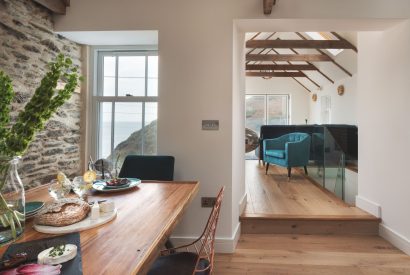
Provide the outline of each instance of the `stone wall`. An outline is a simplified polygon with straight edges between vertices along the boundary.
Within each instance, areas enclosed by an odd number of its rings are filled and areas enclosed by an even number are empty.
[[[15,117],[28,101],[47,70],[47,65],[60,51],[72,58],[74,63],[80,67],[81,61],[81,46],[53,32],[52,14],[46,9],[30,0],[0,0],[0,70],[2,70],[12,78],[14,89],[17,95],[13,104],[12,117]],[[79,93],[74,93],[72,97],[48,122],[45,129],[39,133],[24,156],[20,168],[20,175],[26,188],[30,188],[38,185],[47,183],[60,170],[71,176],[79,173],[80,169],[80,117],[81,105]]]

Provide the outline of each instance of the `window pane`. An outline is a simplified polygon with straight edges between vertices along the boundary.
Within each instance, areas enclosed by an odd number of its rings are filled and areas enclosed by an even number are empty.
[[[104,56],[103,63],[103,77],[104,75],[103,82],[103,96],[115,96],[115,66],[115,56]]]
[[[135,138],[130,135],[141,129],[142,125],[142,103],[128,103],[116,102],[115,105],[115,114],[114,137],[114,147],[116,148],[121,143],[125,141],[130,142],[130,146],[135,146],[134,150],[137,148],[137,144],[141,144],[140,140],[127,140],[130,138]]]
[[[129,77],[131,78],[119,78],[118,83],[118,96],[144,96],[145,94],[145,79],[143,78],[133,78]]]
[[[265,109],[266,105],[265,100],[265,96],[263,95],[247,95],[246,98],[246,127],[254,131],[259,135],[260,131],[260,126],[265,124]]]
[[[273,125],[287,125],[288,123],[288,96],[286,95],[268,95],[268,124]]]
[[[121,167],[124,159],[127,155],[134,154],[142,154],[142,141],[141,137],[142,119],[142,103],[128,103],[116,102],[115,105],[114,138],[114,151],[112,155],[112,160],[116,163],[117,167]]]
[[[144,139],[143,154],[148,155],[155,155],[157,152],[157,120],[158,104],[153,102],[151,103],[146,103],[145,106],[145,120]]]
[[[110,156],[111,154],[111,137],[112,107],[112,103],[106,102],[100,104],[99,109],[100,107],[100,116],[99,139],[99,158],[106,158]]]
[[[145,96],[145,56],[119,56],[118,81],[118,96]]]
[[[158,56],[149,56],[148,59],[148,96],[157,96],[158,94]]]

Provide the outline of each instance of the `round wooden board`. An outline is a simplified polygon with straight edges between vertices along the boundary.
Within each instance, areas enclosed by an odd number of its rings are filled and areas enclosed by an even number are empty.
[[[96,227],[104,224],[114,219],[117,215],[117,209],[114,209],[114,211],[109,213],[100,213],[99,219],[95,220],[91,220],[90,214],[87,218],[79,222],[71,225],[60,227],[49,226],[43,225],[38,225],[34,224],[34,229],[39,232],[49,234],[64,234],[81,231]]]

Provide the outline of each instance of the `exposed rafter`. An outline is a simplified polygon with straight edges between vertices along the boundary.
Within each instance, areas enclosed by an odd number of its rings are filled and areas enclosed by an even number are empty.
[[[54,13],[59,14],[66,14],[66,7],[69,6],[70,6],[70,0],[33,0],[37,3],[43,6],[48,9]]]
[[[306,75],[302,72],[246,72],[246,76],[265,77],[306,77]]]
[[[307,63],[315,68],[315,70],[328,80],[330,82],[333,84],[334,84],[334,81],[328,76],[324,73],[312,63],[311,62],[307,62]],[[294,53],[297,54],[299,54],[295,49],[291,48],[290,50]]]
[[[330,56],[324,51],[320,49],[317,49],[317,51],[323,55],[327,56],[331,59],[328,61],[330,61],[334,64],[340,69],[348,75],[351,76],[353,75],[346,69],[337,62],[332,58],[330,58]],[[301,34],[302,33],[296,32],[296,33],[297,35],[304,40],[306,40],[308,39]]]
[[[246,48],[279,48],[312,49],[356,49],[353,45],[345,40],[250,40],[246,42]]]
[[[320,88],[320,85],[313,80],[307,75],[303,76],[306,78],[318,88]],[[277,50],[273,49],[271,49],[274,53],[279,54],[279,52]],[[288,61],[287,62],[290,66],[292,63]],[[297,79],[295,77],[291,77],[295,80]],[[297,71],[299,72],[305,74],[301,71]]]
[[[264,39],[268,40],[269,39],[277,33],[275,32],[274,32],[266,38]],[[254,48],[250,50],[246,53],[248,54],[252,53],[255,49],[256,51],[256,48]],[[250,39],[251,40],[255,39],[260,33],[259,31],[257,34]],[[265,50],[267,49],[263,49],[259,51],[258,54],[260,54]],[[250,62],[245,63],[247,64]]]
[[[295,78],[293,78],[297,83],[309,92],[312,92],[310,89],[305,86],[305,85]]]
[[[278,77],[288,77],[293,79],[306,90],[311,92],[310,88],[303,83],[299,78],[304,78],[309,81],[318,88],[322,87],[315,80],[311,78],[311,74],[307,75],[307,71],[314,71],[320,74],[330,82],[334,84],[334,80],[324,73],[317,65],[311,62],[331,62],[350,76],[353,75],[335,61],[332,56],[322,49],[351,49],[357,53],[357,48],[351,43],[338,34],[334,32],[327,34],[323,32],[324,40],[310,40],[299,33],[295,32],[301,39],[293,40],[281,40],[280,37],[273,39],[274,33],[268,35],[263,39],[256,39],[263,33],[259,32],[254,35],[246,42],[246,46],[249,50],[246,55],[246,75],[250,76],[267,78]],[[315,49],[320,54],[308,53],[302,53],[296,49]],[[288,49],[294,54],[283,54],[276,49]],[[338,40],[331,40],[336,38]]]
[[[288,64],[284,65],[276,64],[247,64],[246,66],[246,70],[258,70],[262,71],[271,70],[271,71],[280,70],[301,71],[300,70],[304,71],[309,70],[317,70],[317,68],[312,64],[300,64],[302,65],[296,64]]]
[[[276,0],[263,0],[263,10],[265,15],[270,15],[272,12],[273,7],[276,3]]]
[[[317,62],[322,61],[330,61],[333,59],[332,58],[326,55],[320,54],[269,54],[265,55],[253,54],[249,54],[247,55],[246,56],[246,61],[305,61],[305,62],[309,61],[313,61]]]
[[[335,32],[331,32],[335,37],[342,41],[344,41],[349,44],[351,45],[351,49],[355,51],[357,53],[358,51],[356,47],[357,46],[355,46],[348,41],[337,33]]]

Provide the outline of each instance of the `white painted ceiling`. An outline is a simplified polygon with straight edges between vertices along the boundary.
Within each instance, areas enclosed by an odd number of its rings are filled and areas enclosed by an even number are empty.
[[[92,45],[105,46],[116,45],[114,46],[123,45],[125,46],[130,45],[158,45],[158,31],[77,31],[73,32],[57,32],[68,39],[84,45]]]

